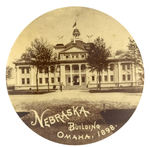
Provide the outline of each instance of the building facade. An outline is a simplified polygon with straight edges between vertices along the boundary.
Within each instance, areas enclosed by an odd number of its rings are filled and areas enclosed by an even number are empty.
[[[90,43],[86,43],[79,39],[80,33],[79,31],[76,27],[73,32],[73,35],[74,39],[66,45],[62,44],[58,44],[54,46],[55,50],[56,55],[57,53],[58,62],[48,68],[50,72],[48,77],[48,70],[43,68],[39,69],[38,78],[38,83],[39,89],[47,89],[48,82],[48,80],[50,85],[50,89],[58,89],[60,86],[60,84],[63,84],[64,89],[77,88],[93,88],[97,87],[97,83],[98,79],[99,78],[100,78],[101,83],[101,87],[109,88],[118,87],[135,86],[136,84],[135,73],[135,66],[133,61],[129,59],[117,56],[113,57],[109,57],[108,60],[109,61],[108,68],[103,70],[101,73],[100,77],[99,77],[98,76],[96,71],[92,72],[91,73],[88,67],[88,63],[86,61],[87,54],[87,50],[90,49]],[[27,90],[36,89],[36,66],[30,64],[29,62],[21,60],[19,60],[15,62],[14,61],[16,73],[15,81],[16,81],[15,85],[15,89],[18,90],[22,90],[26,89]]]

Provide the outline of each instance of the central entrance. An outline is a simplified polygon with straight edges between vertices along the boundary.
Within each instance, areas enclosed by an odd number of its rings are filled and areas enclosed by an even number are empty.
[[[66,86],[72,86],[70,87],[74,86],[75,88],[80,87],[80,88],[86,86],[86,68],[85,64],[78,64],[80,65],[76,64],[72,64],[74,65],[65,65],[65,80],[67,80],[63,82],[66,82]]]
[[[80,83],[79,79],[79,75],[74,75],[73,78],[73,85],[79,85],[79,81]]]

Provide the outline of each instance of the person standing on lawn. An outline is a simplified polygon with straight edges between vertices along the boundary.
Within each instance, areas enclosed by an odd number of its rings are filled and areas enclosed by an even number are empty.
[[[60,85],[60,90],[62,93],[63,87],[63,82],[61,82]]]

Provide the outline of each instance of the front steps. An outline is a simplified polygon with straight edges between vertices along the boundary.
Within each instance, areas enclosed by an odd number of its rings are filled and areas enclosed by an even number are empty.
[[[65,86],[64,89],[67,90],[87,90],[88,88],[84,85],[79,86],[81,85],[74,85],[72,86]]]

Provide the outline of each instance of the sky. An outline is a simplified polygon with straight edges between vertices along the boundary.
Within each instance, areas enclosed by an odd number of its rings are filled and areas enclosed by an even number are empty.
[[[129,37],[131,37],[127,30],[118,22],[110,16],[107,15],[99,11],[92,9],[81,7],[68,7],[64,8],[58,9],[51,11],[39,17],[29,24],[21,33],[16,40],[11,50],[8,60],[8,65],[11,65],[13,61],[14,61],[20,58],[21,54],[25,52],[26,48],[30,46],[31,40],[32,42],[35,38],[39,38],[41,37],[48,41],[50,44],[54,45],[58,43],[62,43],[65,44],[69,42],[73,38],[72,34],[73,30],[73,26],[76,20],[77,25],[76,27],[78,28],[81,34],[80,39],[86,42],[88,42],[87,34],[88,35],[93,35],[92,39],[91,37],[91,41],[92,41],[99,36],[104,38],[107,47],[111,46],[111,51],[114,52],[117,50],[127,50],[128,40]],[[63,38],[59,40],[59,36],[63,36]]]

